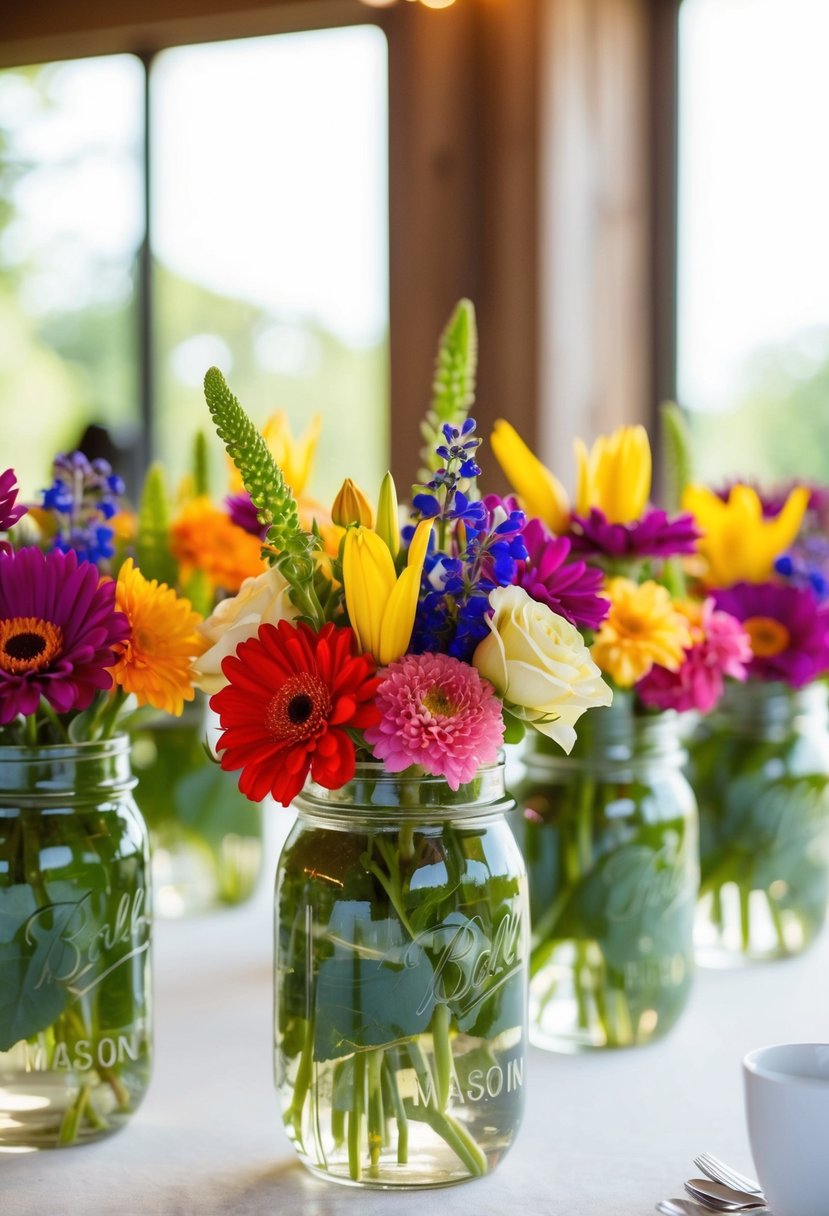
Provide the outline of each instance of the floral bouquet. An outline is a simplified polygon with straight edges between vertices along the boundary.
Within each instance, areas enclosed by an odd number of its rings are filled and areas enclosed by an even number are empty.
[[[196,663],[204,681],[220,719],[219,755],[249,798],[295,802],[301,812],[282,854],[276,892],[276,1075],[287,1131],[305,1164],[328,1177],[386,1185],[431,1184],[478,1176],[492,1167],[512,1141],[520,1115],[523,1091],[527,914],[524,868],[502,813],[506,806],[499,753],[504,739],[530,726],[569,750],[584,712],[610,701],[610,693],[578,630],[559,609],[573,602],[596,614],[595,581],[579,563],[566,564],[551,538],[512,503],[477,495],[479,437],[469,416],[475,368],[474,313],[462,301],[441,337],[432,407],[424,426],[426,471],[401,524],[394,482],[385,476],[375,505],[347,479],[330,512],[340,540],[333,555],[324,551],[320,528],[304,526],[282,472],[215,368],[205,378],[205,394],[219,434],[242,476],[263,528],[268,570],[220,606],[204,627],[217,641]]]
[[[829,607],[826,601],[826,544],[822,521],[826,493],[799,485],[768,496],[748,484],[736,483],[720,493],[690,484],[683,499],[705,533],[700,545],[700,582],[717,607],[738,619],[751,642],[746,684],[730,689],[720,713],[701,723],[691,750],[694,784],[700,805],[702,879],[698,937],[700,958],[717,964],[796,953],[812,940],[824,921],[829,885],[829,742],[826,732],[826,695],[822,678],[829,669]]]
[[[744,680],[750,654],[747,637],[738,621],[709,597],[690,596],[683,564],[695,560],[701,535],[690,513],[672,515],[651,505],[651,450],[643,427],[624,427],[597,440],[590,451],[577,440],[577,488],[573,505],[550,471],[544,468],[508,423],[501,421],[492,436],[495,452],[522,503],[534,502],[548,527],[559,534],[556,544],[581,562],[603,597],[601,614],[591,622],[591,654],[613,689],[613,705],[589,716],[569,757],[555,756],[542,739],[526,750],[527,775],[519,794],[521,836],[529,869],[533,932],[530,1001],[532,1036],[540,1045],[556,1048],[619,1046],[645,1042],[669,1030],[687,1000],[692,970],[692,929],[698,877],[696,819],[693,796],[680,770],[679,715],[708,713],[721,697],[726,680]]]
[[[55,481],[31,516],[17,502],[16,475],[9,469],[0,476],[0,788],[0,1094],[0,1142],[29,1147],[92,1138],[120,1125],[143,1095],[149,1076],[149,875],[146,831],[130,796],[129,744],[124,734],[132,714],[145,705],[176,714],[193,694],[189,663],[200,647],[197,613],[171,589],[145,577],[130,557],[123,561],[116,582],[98,568],[115,560],[119,484],[105,465],[76,454],[55,461]]]

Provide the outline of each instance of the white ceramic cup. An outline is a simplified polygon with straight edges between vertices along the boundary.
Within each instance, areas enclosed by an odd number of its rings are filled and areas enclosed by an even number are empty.
[[[780,1044],[751,1051],[743,1060],[744,1087],[750,1145],[758,1177],[774,1216],[829,1216],[829,1044]]]

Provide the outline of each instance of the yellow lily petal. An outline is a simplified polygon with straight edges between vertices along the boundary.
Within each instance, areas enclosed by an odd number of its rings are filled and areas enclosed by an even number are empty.
[[[778,515],[767,519],[763,515],[762,501],[753,487],[737,483],[731,488],[727,502],[704,486],[688,485],[683,495],[683,509],[692,514],[704,534],[699,546],[700,552],[707,562],[705,581],[710,586],[728,587],[740,581],[761,582],[771,578],[775,560],[794,542],[809,502],[809,490],[798,486],[790,494]]]
[[[347,530],[343,548],[343,579],[348,616],[361,650],[369,652],[378,657],[384,612],[396,582],[394,564],[388,549],[380,537],[368,528],[358,526]]]
[[[359,524],[374,529],[374,516],[373,507],[364,493],[356,483],[350,478],[346,478],[334,500],[331,511],[331,519],[334,524],[341,527],[346,527],[351,524]]]
[[[387,472],[382,481],[378,500],[377,521],[375,529],[387,545],[393,558],[397,556],[400,546],[400,528],[396,488],[391,473]]]
[[[577,439],[574,445],[578,469],[577,510],[581,514],[586,514],[594,507],[602,511],[611,523],[628,523],[641,517],[649,500],[652,476],[652,460],[647,432],[642,425],[618,427],[612,434],[599,436],[589,452],[582,440]]]
[[[405,653],[410,642],[416,611],[423,567],[433,524],[433,520],[423,520],[418,524],[409,549],[407,567],[401,574],[386,604],[380,638],[379,652],[374,652],[380,664],[385,666]]]
[[[555,533],[561,533],[567,530],[570,514],[568,498],[563,486],[553,474],[534,454],[510,423],[500,418],[495,424],[490,439],[492,450],[501,468],[529,515],[538,517]]]

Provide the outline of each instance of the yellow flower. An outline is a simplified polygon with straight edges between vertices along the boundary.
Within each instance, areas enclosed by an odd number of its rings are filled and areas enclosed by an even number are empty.
[[[202,618],[192,608],[188,600],[179,596],[165,584],[147,580],[130,558],[121,566],[116,585],[116,607],[127,616],[131,627],[130,637],[122,644],[116,664],[110,669],[115,683],[136,696],[139,705],[149,705],[177,716],[182,713],[184,701],[191,701],[194,696],[190,672],[190,661],[204,649],[204,643],[196,630]]]
[[[655,664],[676,672],[684,660],[684,651],[691,646],[691,634],[687,617],[677,612],[666,588],[652,581],[647,581],[639,585],[626,578],[612,578],[603,592],[611,601],[610,611],[599,631],[590,652],[599,667],[610,675],[620,688],[629,688],[644,677]]]
[[[611,705],[612,694],[577,629],[547,606],[532,599],[522,587],[510,586],[493,589],[488,599],[494,611],[488,622],[490,633],[478,645],[473,656],[473,665],[494,687],[512,713],[555,741],[569,754],[576,740],[575,724],[583,713],[592,708]]]
[[[643,425],[620,427],[610,435],[598,436],[590,452],[580,438],[574,443],[578,467],[576,510],[581,515],[587,515],[591,508],[599,508],[611,523],[627,523],[641,518],[650,497],[652,468],[650,447],[647,434]]]
[[[431,519],[419,522],[409,549],[407,566],[397,578],[392,557],[384,540],[371,530],[362,526],[350,528],[346,534],[343,552],[343,579],[348,616],[361,650],[370,652],[381,665],[385,666],[406,652],[413,628],[422,571],[432,527]]]
[[[321,416],[316,414],[300,437],[294,439],[290,424],[284,412],[276,411],[266,422],[261,432],[276,463],[281,470],[287,484],[296,499],[302,498],[309,480],[321,428]],[[244,489],[241,475],[231,463],[231,493],[241,493]]]
[[[182,583],[186,583],[195,570],[202,570],[212,585],[230,593],[236,593],[246,578],[258,575],[265,567],[261,555],[261,542],[257,537],[237,525],[205,496],[199,496],[186,503],[173,523],[171,529],[171,551],[179,564]]]
[[[683,496],[683,508],[692,514],[704,534],[698,548],[708,564],[704,579],[709,586],[728,587],[738,582],[762,582],[771,577],[775,560],[790,546],[798,534],[809,499],[809,489],[801,486],[792,490],[780,512],[771,518],[764,518],[761,498],[750,485],[736,484],[731,488],[727,502],[701,485],[688,485]]]
[[[509,422],[499,418],[495,424],[490,439],[492,450],[507,479],[529,515],[540,519],[555,533],[562,533],[567,530],[570,512],[566,491],[554,475],[533,453]]]
[[[334,525],[344,528],[351,524],[359,524],[369,528],[374,528],[374,512],[371,504],[365,494],[353,480],[347,476],[334,500],[331,511],[331,518]]]

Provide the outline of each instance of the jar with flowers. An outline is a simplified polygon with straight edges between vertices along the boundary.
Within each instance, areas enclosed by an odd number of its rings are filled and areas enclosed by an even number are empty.
[[[347,479],[331,511],[340,536],[336,557],[322,554],[317,529],[304,529],[283,475],[216,368],[207,373],[204,392],[216,425],[268,529],[272,610],[221,663],[225,686],[210,698],[221,727],[218,752],[247,797],[295,804],[298,816],[280,857],[275,894],[275,1074],[285,1128],[300,1158],[313,1173],[335,1181],[386,1188],[443,1185],[481,1176],[494,1168],[513,1142],[520,1122],[526,1081],[526,978],[529,926],[525,866],[503,813],[513,804],[504,789],[501,747],[511,701],[489,652],[501,646],[498,619],[509,599],[514,644],[523,636],[529,669],[538,672],[537,714],[566,713],[573,723],[592,706],[608,704],[610,693],[576,629],[513,583],[524,552],[524,512],[476,493],[478,440],[470,409],[476,348],[472,305],[462,301],[441,337],[423,478],[401,530],[395,484],[387,474],[375,506]]]
[[[534,528],[518,583],[581,629],[591,642],[590,653],[614,690],[612,706],[590,714],[576,739],[565,719],[553,720],[527,742],[522,758],[525,776],[517,790],[516,830],[528,865],[533,930],[530,969],[530,1038],[539,1046],[563,1052],[644,1044],[669,1032],[687,1003],[693,973],[693,919],[698,885],[697,814],[693,793],[683,772],[682,714],[707,712],[721,696],[726,678],[744,679],[749,644],[739,624],[709,600],[692,600],[679,561],[694,553],[699,535],[689,514],[672,516],[650,505],[651,451],[644,427],[624,427],[597,440],[591,451],[577,441],[578,487],[574,504],[507,422],[500,421],[492,438],[496,453],[521,502],[532,503],[540,485],[550,489],[541,522]],[[518,662],[511,688],[523,680]]]
[[[704,529],[702,575],[717,607],[739,618],[751,642],[747,682],[731,688],[716,712],[700,722],[690,747],[690,775],[699,799],[701,828],[701,888],[696,935],[699,962],[724,968],[797,954],[812,942],[824,923],[829,892],[829,739],[824,675],[829,671],[829,613],[825,530],[821,516],[822,494],[801,485],[764,498],[754,486],[738,483],[718,494],[702,486],[688,486],[686,502]]]
[[[189,603],[145,576],[127,559],[116,578],[100,578],[99,562],[115,558],[106,506],[119,484],[107,466],[76,453],[57,459],[53,496],[75,488],[74,511],[64,502],[65,529],[48,530],[49,511],[18,506],[16,479],[11,469],[0,475],[0,642],[0,1149],[16,1151],[75,1144],[100,1137],[123,1126],[141,1101],[149,1081],[152,1045],[152,1011],[150,999],[151,890],[147,831],[134,800],[128,723],[138,706],[161,706],[178,713],[192,690],[188,665],[194,652],[196,616]]]

